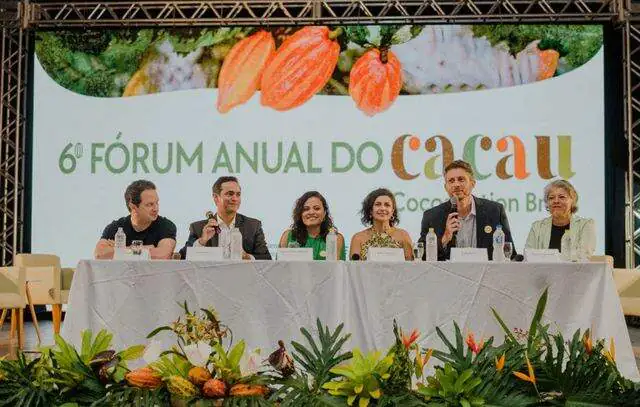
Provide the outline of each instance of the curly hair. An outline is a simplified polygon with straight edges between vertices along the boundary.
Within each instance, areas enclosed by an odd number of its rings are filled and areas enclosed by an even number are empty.
[[[302,246],[305,246],[308,236],[308,230],[302,219],[302,214],[304,210],[304,206],[308,199],[314,197],[320,199],[325,211],[325,216],[320,225],[320,237],[324,239],[334,225],[326,199],[317,191],[308,191],[296,200],[292,214],[293,222],[291,226],[291,234],[296,241]]]
[[[394,226],[394,225],[399,223],[399,217],[395,198],[392,192],[385,188],[378,188],[367,195],[364,199],[362,203],[362,208],[360,212],[361,218],[363,225],[373,225],[373,217],[372,212],[375,201],[378,197],[382,196],[386,196],[390,198],[392,202],[393,206],[393,213],[390,220],[390,226]]]

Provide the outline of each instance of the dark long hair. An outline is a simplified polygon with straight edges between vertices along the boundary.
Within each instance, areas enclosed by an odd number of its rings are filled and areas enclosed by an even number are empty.
[[[373,219],[372,210],[376,199],[381,196],[386,196],[390,198],[392,202],[393,206],[393,213],[389,223],[393,227],[394,225],[399,223],[399,217],[395,198],[392,192],[385,188],[379,188],[369,193],[364,199],[362,203],[362,207],[360,212],[363,225],[373,225]]]
[[[301,246],[305,246],[308,236],[308,231],[302,219],[302,216],[304,205],[309,198],[316,197],[321,201],[325,211],[325,217],[320,226],[320,237],[325,238],[331,228],[334,227],[332,218],[330,214],[329,208],[325,199],[318,191],[308,191],[296,200],[292,214],[293,222],[291,228],[291,233],[293,237]]]

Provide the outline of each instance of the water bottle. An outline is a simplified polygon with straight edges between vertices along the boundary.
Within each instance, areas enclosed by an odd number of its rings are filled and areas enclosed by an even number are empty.
[[[230,258],[233,260],[241,260],[243,252],[242,239],[242,234],[238,228],[233,228],[230,234]]]
[[[126,248],[126,235],[124,232],[122,227],[119,227],[115,235],[114,241],[115,239],[114,248],[117,249],[122,249]]]
[[[425,251],[426,249],[426,261],[437,261],[438,249],[437,240],[437,236],[433,228],[429,228],[429,231],[426,236],[425,240],[426,246]]]
[[[502,225],[497,225],[495,231],[493,235],[493,261],[501,262],[505,260],[504,251],[505,235],[502,229]]]
[[[571,261],[572,259],[572,243],[570,234],[570,230],[565,230],[561,240],[561,258],[566,261]]]
[[[424,249],[426,253],[425,260],[428,261],[438,261],[438,237],[433,229],[434,228],[429,228],[429,232],[424,239],[425,247]]]
[[[326,254],[326,260],[333,261],[338,261],[338,251],[337,234],[334,228],[331,228],[326,236],[326,246],[325,250]]]

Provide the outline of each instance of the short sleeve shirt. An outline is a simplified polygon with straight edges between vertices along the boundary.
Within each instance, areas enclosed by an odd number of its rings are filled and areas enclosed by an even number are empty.
[[[112,240],[114,239],[119,227],[122,227],[126,237],[126,243],[129,247],[134,239],[143,241],[143,245],[150,245],[157,246],[160,241],[166,238],[175,240],[177,232],[175,224],[167,218],[160,216],[144,230],[140,231],[135,230],[131,222],[131,215],[114,220],[104,230],[101,237],[103,239]]]

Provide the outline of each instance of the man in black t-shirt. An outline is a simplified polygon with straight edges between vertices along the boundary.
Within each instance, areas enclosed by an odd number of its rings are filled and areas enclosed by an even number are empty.
[[[143,242],[143,247],[148,248],[151,259],[171,259],[175,248],[177,231],[174,223],[168,219],[158,215],[159,209],[159,200],[155,185],[151,181],[139,180],[129,185],[125,192],[125,203],[131,215],[112,221],[104,230],[101,237],[96,246],[94,255],[98,259],[112,259],[114,254],[114,240],[118,229],[122,228],[126,236],[126,245],[130,246],[132,241],[139,240]]]

